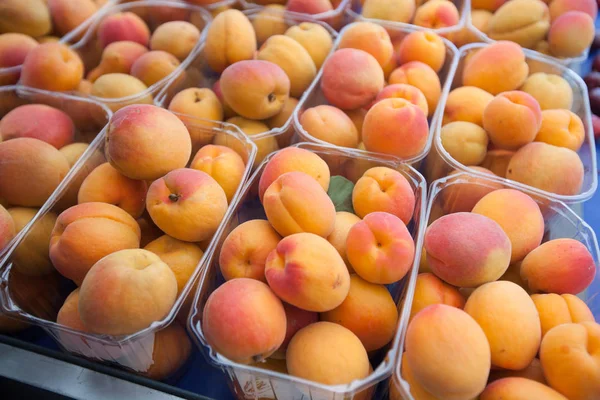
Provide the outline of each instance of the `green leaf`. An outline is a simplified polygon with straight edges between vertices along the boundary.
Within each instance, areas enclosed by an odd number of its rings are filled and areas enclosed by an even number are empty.
[[[330,180],[328,191],[328,195],[334,204],[336,212],[343,211],[354,213],[352,202],[352,193],[355,185],[349,180],[342,176],[333,176]]]

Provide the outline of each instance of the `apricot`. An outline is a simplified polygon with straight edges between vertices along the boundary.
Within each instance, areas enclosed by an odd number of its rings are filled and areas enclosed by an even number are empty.
[[[394,0],[390,1],[384,0],[364,0],[361,15],[366,18],[381,20],[386,20],[404,23],[408,23],[412,20],[415,10],[415,2],[411,0]]]
[[[89,72],[86,77],[89,81],[93,82],[102,75],[110,73],[120,73],[129,74],[134,62],[148,51],[146,47],[138,43],[130,41],[121,41],[117,42],[114,42],[109,45],[103,50],[100,64]]]
[[[443,125],[456,121],[461,121],[473,123],[483,127],[483,114],[486,107],[494,98],[494,96],[482,89],[471,86],[463,86],[452,90],[448,95],[444,111],[443,120]]]
[[[174,115],[168,111],[152,105],[140,105],[127,106],[119,110],[112,116],[107,130],[105,151],[107,159],[114,168],[127,177],[142,180],[154,180],[160,178],[170,171],[184,167],[187,163],[191,154],[191,140],[186,126]]]
[[[387,64],[392,57],[393,53],[393,46],[389,34],[382,26],[369,22],[356,22],[344,29],[339,41],[338,49],[349,48],[362,50],[368,53],[374,57],[382,68]]]
[[[466,212],[470,212],[479,200],[489,193],[504,187],[499,183],[490,181],[483,178],[472,176],[464,176],[462,182],[447,186],[441,193],[441,203],[443,210],[447,213]],[[481,174],[485,174],[494,175],[491,171],[485,168],[476,166],[469,166],[469,169],[477,172]],[[460,170],[453,170],[447,175],[450,177],[461,172]]]
[[[537,203],[529,196],[517,190],[511,189],[501,189],[488,194],[477,203],[472,210],[473,213],[480,214],[492,219],[499,224],[510,239],[512,248],[511,263],[521,260],[534,249],[540,245],[544,234],[544,221],[543,216]]]
[[[588,14],[578,11],[570,11],[560,15],[552,24],[548,36],[549,49],[552,55],[558,57],[576,57],[585,51],[593,43],[595,29],[594,26],[594,21]]]
[[[526,79],[523,85],[520,89],[534,97],[538,102],[542,110],[555,109],[563,109],[570,110],[573,103],[573,91],[567,80],[558,75],[539,72],[531,75]]]
[[[588,0],[559,0],[550,2],[549,7],[550,16],[553,21],[563,14],[570,11],[580,11],[585,13],[589,15],[592,19],[596,19],[598,11],[597,5],[594,1]]]
[[[422,310],[431,305],[436,304],[444,304],[458,308],[463,309],[466,301],[462,294],[454,287],[444,282],[432,273],[421,273],[417,276],[412,307],[410,314],[410,320]]]
[[[417,61],[422,62],[428,65],[438,73],[444,65],[446,54],[446,47],[441,37],[433,32],[417,31],[409,34],[401,41],[397,54],[398,61],[400,65],[413,61]]]
[[[545,336],[547,332],[556,326],[569,323],[577,323],[589,321],[594,322],[594,316],[586,304],[582,300],[575,296],[570,294],[566,294],[560,295],[552,293],[550,294],[535,294],[531,296],[539,313],[542,331],[542,336]]]
[[[102,19],[98,25],[96,34],[100,47],[105,48],[111,43],[119,41],[133,41],[147,47],[149,43],[150,35],[150,31],[145,21],[133,12],[126,11],[124,12],[118,12],[107,16]]]
[[[321,25],[311,22],[302,22],[297,25],[293,25],[286,30],[284,34],[295,40],[302,45],[311,57],[317,69],[320,69],[333,47],[333,40],[329,32]]]
[[[505,41],[499,41],[483,48],[476,52],[464,66],[462,75],[463,85],[478,87],[494,95],[507,91],[515,90],[523,84],[528,75],[529,68],[525,60],[525,56],[520,46],[516,43]]]
[[[259,195],[262,202],[267,188],[278,178],[282,175],[288,172],[302,172],[314,178],[326,192],[328,188],[330,180],[330,172],[327,163],[320,157],[316,154],[308,150],[295,147],[291,147],[283,149],[275,154],[269,161],[264,168],[259,181]]]
[[[548,7],[542,0],[513,0],[505,3],[495,12],[488,22],[486,32],[490,39],[511,41],[528,48],[533,48],[539,41],[544,39],[550,27],[550,17]],[[519,19],[514,17],[519,15]]]
[[[258,44],[262,44],[270,37],[274,35],[283,35],[289,27],[284,18],[285,6],[280,4],[271,4],[266,6],[261,10],[257,12],[251,22]]]
[[[415,379],[414,375],[409,366],[407,361],[406,352],[402,353],[402,363],[400,367],[400,373],[403,380],[409,385],[410,393],[415,399],[424,400],[437,400],[438,398],[434,396],[423,388]],[[399,384],[395,375],[390,379],[389,388],[389,400],[402,400],[402,398],[398,388]]]
[[[51,14],[54,31],[61,35],[65,35],[80,25],[98,11],[98,7],[93,0],[48,0],[47,2],[50,13]]]
[[[29,277],[34,276],[44,276],[53,272],[54,268],[49,258],[48,251],[51,235],[57,219],[57,215],[52,212],[47,212],[38,219],[31,227],[25,236],[12,253],[11,258],[14,270]],[[29,222],[35,217],[39,210],[35,208],[14,207],[7,210],[13,224],[15,232],[17,233],[24,229]]]
[[[541,142],[533,142],[519,149],[512,157],[507,168],[506,178],[546,191],[562,195],[575,195],[580,192],[583,182],[584,168],[581,160],[575,152],[569,149],[555,146]]]
[[[352,120],[360,136],[362,128],[367,111],[363,108],[360,109],[352,110],[348,110],[344,111],[348,117]],[[384,88],[378,95],[386,96],[389,95],[394,96],[394,92],[386,92]],[[358,148],[361,148],[360,143]],[[364,151],[364,144],[362,148]]]
[[[338,108],[327,105],[320,105],[307,109],[300,115],[300,122],[304,130],[309,134],[315,138],[337,146],[344,147],[357,148],[359,141],[359,135],[353,122],[343,111]]]
[[[80,285],[88,272],[96,262],[108,255],[120,250],[138,248],[140,241],[140,229],[135,220],[125,211],[113,205],[95,202],[79,204],[68,209],[59,215],[50,238],[49,253],[50,259],[55,268],[62,275]]]
[[[79,297],[79,314],[84,325],[92,332],[101,334],[118,335],[128,335],[139,331],[164,318],[170,311],[175,301],[177,293],[177,284],[175,276],[167,264],[152,252],[141,249],[129,249],[115,252],[101,259],[89,271],[80,288]],[[154,305],[149,309],[148,304]]]
[[[52,31],[52,23],[50,11],[45,1],[41,0],[7,0],[3,2],[0,12],[0,33],[14,32],[34,37],[44,36]]]
[[[246,170],[244,162],[240,156],[233,150],[225,146],[213,145],[207,145],[198,151],[191,163],[190,168],[205,172],[211,176],[222,188],[225,192],[229,204],[242,182]]]
[[[415,256],[415,248],[413,240],[404,223],[395,215],[384,212],[372,212],[364,217],[363,220],[354,224],[348,233],[346,244],[346,251],[348,259],[354,270],[360,277],[372,283],[385,284],[392,284],[402,279],[411,267]]]
[[[39,45],[31,50],[26,57],[21,70],[21,83],[27,86],[50,91],[66,91],[75,90],[83,78],[84,68],[83,63],[79,55],[66,45],[61,43],[45,43]]]
[[[547,143],[556,146],[568,148],[574,151],[578,151],[585,139],[585,129],[582,121],[578,115],[568,110],[553,109],[542,111],[542,121],[541,126],[536,136],[535,141]]]
[[[286,314],[287,327],[286,325],[286,333],[284,341],[277,351],[270,357],[273,359],[281,359],[285,360],[286,351],[289,343],[298,331],[309,325],[319,321],[319,314],[315,312],[307,311],[283,302],[284,309]],[[287,375],[287,368],[284,360],[283,367],[284,371]]]
[[[321,321],[307,326],[296,333],[289,344],[286,354],[286,362],[288,371],[290,375],[329,385],[347,384],[354,380],[367,378],[369,371],[369,362],[367,353],[359,338],[348,329],[340,325],[325,321]]]
[[[534,358],[530,364],[525,368],[521,370],[517,370],[493,369],[490,373],[490,382],[500,379],[507,378],[516,377],[523,378],[538,382],[542,384],[547,385],[543,372],[542,366],[539,358]]]
[[[375,99],[374,104],[384,99],[391,98],[398,98],[406,100],[420,108],[426,116],[429,114],[429,110],[427,100],[421,90],[412,85],[404,84],[393,84],[385,87],[381,90]],[[360,123],[361,131],[364,124],[365,113],[362,121]]]
[[[350,283],[350,277],[343,260],[332,245],[323,238],[311,233],[297,233],[284,238],[278,243],[276,248],[268,255],[265,266],[265,275],[271,289],[284,301],[302,309],[309,311],[322,312],[332,310],[341,304],[348,294]]]
[[[202,318],[202,327],[204,336],[213,349],[233,361],[243,363],[259,362],[273,354],[281,345],[285,339],[286,329],[286,315],[281,301],[266,284],[253,279],[243,278],[238,278],[226,282],[211,293],[204,307]],[[232,318],[236,323],[232,324]]]
[[[513,151],[503,150],[499,149],[497,150],[491,150],[487,152],[485,158],[480,164],[480,166],[490,171],[494,174],[500,177],[505,178],[506,176],[508,165],[514,153]],[[544,112],[542,112],[542,126],[544,122]]]
[[[218,228],[227,210],[227,199],[224,191],[212,177],[204,172],[187,168],[182,168],[173,170],[151,184],[148,190],[146,201],[148,211],[155,224],[163,231],[176,239],[192,242],[198,242],[211,238]]]
[[[476,214],[464,212],[445,215],[433,222],[427,229],[425,234],[424,245],[427,252],[427,261],[433,273],[445,281],[455,286],[466,287],[476,287],[488,282],[494,281],[504,274],[509,265],[511,254],[511,246],[510,239],[498,224],[490,218]]]
[[[6,247],[17,233],[14,222],[10,214],[6,209],[6,208],[0,205],[0,251]]]
[[[177,283],[177,296],[181,295],[184,288],[198,267],[204,253],[197,244],[191,243],[181,241],[167,235],[163,235],[147,244],[144,249],[149,251],[159,256],[162,261],[167,264],[175,276]]]
[[[83,332],[86,332],[87,330],[81,319],[79,315],[78,302],[79,304],[79,293],[80,289],[78,288],[69,294],[69,296],[65,299],[64,303],[58,312],[57,318],[56,320],[57,324],[65,326],[71,329]]]
[[[0,197],[13,206],[38,207],[42,206],[65,177],[69,171],[70,167],[64,156],[53,146],[40,140],[26,137],[0,142]]]
[[[291,121],[292,116],[298,107],[299,101],[295,98],[289,96],[281,111],[272,117],[266,120],[265,122],[270,129],[282,128]],[[288,137],[284,132],[282,135],[278,136],[278,142],[281,147],[286,147],[290,142],[282,142],[279,138]]]
[[[485,130],[479,126],[473,123],[461,121],[457,121],[448,123],[442,127],[440,135],[443,147],[450,155],[455,160],[464,165],[478,165],[484,160],[487,152],[488,142],[488,136]]]
[[[24,34],[18,33],[4,33],[0,35],[0,69],[9,68],[21,65],[30,51],[38,45],[38,42],[32,38]],[[13,72],[3,71],[3,73],[0,77],[0,84],[5,85],[9,85],[16,84],[20,76],[20,71]]]
[[[496,147],[509,150],[515,150],[533,141],[541,125],[541,112],[540,105],[534,97],[524,92],[518,91],[509,91],[497,95],[487,106],[484,111],[483,118],[483,126],[489,135],[491,141]]]
[[[404,224],[408,224],[412,218],[415,206],[415,196],[413,190],[408,181],[401,173],[388,167],[374,167],[367,170],[356,183],[353,190],[352,197],[353,207],[357,215],[362,218],[373,212],[386,212],[394,215],[401,219]]]
[[[413,24],[419,26],[431,29],[439,29],[454,26],[459,23],[460,17],[458,10],[455,5],[451,2],[443,0],[430,0],[417,8],[414,17]]]
[[[286,7],[288,11],[300,13],[313,14],[319,14],[334,10],[333,9],[332,0],[288,0]]]
[[[220,88],[225,102],[238,114],[249,119],[264,119],[272,117],[281,111],[290,93],[290,80],[283,69],[278,65],[268,61],[258,60],[239,61],[224,70],[220,80]]]
[[[262,220],[250,220],[239,225],[228,234],[221,248],[219,256],[219,264],[221,272],[226,281],[237,278],[251,278],[266,282],[265,273],[265,266],[267,258],[270,252],[274,250],[281,239],[281,237],[272,227],[268,221]]]
[[[171,376],[183,366],[189,358],[192,352],[192,344],[184,328],[180,326],[177,322],[173,322],[169,326],[155,333],[152,357],[153,363],[148,370],[142,374],[152,379],[163,380]]]
[[[131,68],[130,74],[141,81],[148,87],[150,87],[172,75],[179,66],[180,64],[178,59],[171,54],[164,51],[155,50],[157,51],[150,51],[140,56],[133,64]]]
[[[542,292],[562,294],[578,294],[587,288],[593,280],[596,273],[596,267],[590,253],[584,245],[578,241],[573,239],[564,238],[551,240],[542,244],[527,255],[521,265],[521,276],[533,292],[543,291]]]
[[[334,247],[338,252],[344,261],[350,273],[354,271],[347,257],[346,243],[349,231],[356,224],[362,220],[351,212],[340,211],[336,213],[334,228],[332,233],[326,238]]]
[[[167,52],[173,55],[180,61],[185,60],[191,53],[200,39],[201,34],[198,28],[190,22],[184,21],[170,21],[160,25],[152,34],[150,38],[149,45],[150,49],[155,51],[158,50]]]
[[[370,103],[384,86],[383,70],[375,58],[365,51],[356,49],[341,49],[334,52],[324,63],[320,85],[323,94],[330,104],[343,110],[350,110],[362,107]]]
[[[274,135],[262,135],[262,138],[253,138],[253,137],[269,131],[269,127],[265,124],[261,122],[248,119],[241,117],[234,117],[227,120],[225,122],[235,125],[241,129],[243,133],[251,137],[251,138],[257,147],[257,151],[253,166],[255,168],[257,168],[267,155],[279,149],[277,140]],[[231,144],[232,146],[244,160],[245,163],[247,160],[247,150],[243,147],[241,142],[238,141]],[[215,144],[224,145],[227,143],[227,136],[221,134],[217,134],[214,141]]]
[[[525,400],[534,398],[538,399],[557,400],[566,400],[567,398],[563,396],[558,392],[547,386],[535,381],[518,377],[511,377],[498,380],[488,385],[478,398],[481,400],[500,400],[506,398],[517,400]]]
[[[435,71],[426,64],[419,61],[411,61],[394,70],[389,77],[389,85],[402,83],[411,85],[421,90],[427,100],[428,105],[429,115],[431,117],[435,111],[441,94],[441,86],[440,79]]]
[[[367,150],[391,155],[406,159],[418,156],[425,148],[429,134],[429,129],[427,117],[420,108],[406,100],[398,98],[390,98],[378,102],[368,111],[363,124],[362,135],[363,142]]]
[[[472,399],[482,392],[486,385],[491,363],[490,346],[483,330],[472,317],[460,309],[444,304],[437,304],[427,307],[414,316],[408,327],[405,344],[406,349],[404,362],[411,373],[412,378],[428,393],[437,398],[449,400]]]
[[[227,67],[240,61],[252,59],[257,48],[256,36],[252,25],[248,18],[239,10],[230,9],[223,12],[216,16],[208,28],[206,35],[204,51],[203,53],[210,68],[219,73],[223,72]]]

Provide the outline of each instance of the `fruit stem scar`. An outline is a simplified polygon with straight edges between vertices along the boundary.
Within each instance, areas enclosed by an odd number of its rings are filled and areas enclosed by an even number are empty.
[[[276,99],[276,97],[274,93],[270,93],[268,96],[268,101],[270,102],[274,102]]]
[[[167,197],[169,197],[169,201],[170,200],[173,202],[177,202],[181,196],[178,194],[172,193]]]

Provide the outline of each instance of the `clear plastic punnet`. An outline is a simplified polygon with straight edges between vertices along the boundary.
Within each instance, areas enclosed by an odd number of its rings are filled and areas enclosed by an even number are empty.
[[[241,223],[253,219],[266,219],[258,197],[258,183],[265,166],[275,153],[268,156],[254,173],[235,204],[233,212],[225,222],[205,267],[188,322],[188,328],[197,344],[203,351],[208,361],[225,372],[228,378],[230,387],[238,399],[283,399],[290,400],[313,399],[331,400],[371,398],[378,384],[392,374],[396,359],[400,351],[399,342],[407,325],[409,316],[404,305],[408,288],[414,286],[420,258],[416,256],[411,269],[402,280],[392,285],[388,285],[388,289],[398,306],[399,312],[399,321],[396,333],[390,344],[372,354],[370,359],[374,370],[367,378],[344,385],[326,385],[251,365],[240,364],[229,360],[212,349],[205,339],[201,323],[203,310],[208,297],[224,280],[219,267],[219,255],[224,241],[230,232]],[[408,228],[416,243],[417,248],[421,249],[421,243],[424,231],[424,216],[422,211],[426,201],[426,184],[424,179],[414,168],[392,157],[382,158],[359,153],[352,150],[326,145],[310,143],[298,143],[293,146],[308,150],[318,155],[328,164],[332,175],[342,175],[355,183],[369,167],[384,166],[397,170],[406,177],[414,191],[416,199],[414,214]]]
[[[160,93],[155,98],[155,105],[167,108],[175,95],[188,88],[212,88],[220,76],[209,67],[204,56],[204,45],[201,45],[194,57],[183,63],[182,68],[166,85]],[[293,142],[295,132],[292,115],[283,126],[274,128],[262,133],[250,136],[252,140],[257,144],[258,150],[255,165],[257,165],[272,151],[273,147],[280,148],[287,147]],[[306,22],[316,23],[324,27],[330,34],[334,42],[338,34],[326,23],[318,21],[307,15],[295,13],[284,13],[284,21],[290,27]],[[256,18],[262,8],[253,8],[242,12],[252,21]],[[296,110],[302,106],[304,98],[311,93],[311,86],[300,97]],[[279,15],[270,16],[262,14],[260,18],[280,19]],[[276,143],[265,144],[272,141],[276,139]]]
[[[17,86],[4,86],[0,88],[0,120],[11,111],[20,106],[30,104],[40,104],[50,106],[65,112],[72,120],[75,126],[75,130],[74,143],[92,143],[108,122],[112,114],[110,110],[102,104],[92,100],[73,96],[67,94]],[[0,258],[11,246],[26,229],[22,229],[8,245],[0,249]],[[84,157],[92,151],[88,149],[82,157]],[[70,173],[64,179],[65,181],[69,179]],[[72,173],[74,168],[70,168]],[[8,204],[8,208],[12,205]]]
[[[449,92],[458,62],[458,51],[454,45],[446,39],[443,39],[446,49],[446,55],[444,64],[438,74],[441,85],[441,93],[439,101],[435,111],[431,118],[428,118],[429,126],[429,136],[425,147],[418,155],[402,161],[417,167],[422,160],[426,157],[431,148],[436,129],[438,116],[441,116],[448,92]],[[293,116],[295,129],[301,141],[313,142],[328,145],[330,144],[309,134],[303,127],[300,121],[301,112],[309,108],[328,103],[321,89],[322,68],[316,78],[305,94],[300,102],[296,111]],[[389,24],[385,22],[378,23],[383,26],[388,32],[392,40],[397,39],[401,39],[412,32],[417,31],[423,31],[422,28],[411,26],[399,27],[394,24]],[[354,152],[367,155],[371,157],[379,157],[383,154],[357,149],[350,149]],[[349,24],[340,33],[338,39],[334,45],[334,51],[338,49],[340,39],[343,35],[345,30],[353,25]]]
[[[13,85],[18,82],[21,69],[22,65],[15,65],[17,66],[0,68],[0,86],[5,85]],[[104,12],[105,9],[118,3],[122,0],[108,0],[103,5],[99,7],[97,11],[80,25],[72,31],[68,33],[61,38],[61,41],[67,38],[75,31],[82,32],[89,28],[89,27],[100,13]]]
[[[580,203],[591,198],[596,191],[598,185],[595,140],[591,120],[591,112],[589,104],[587,87],[580,76],[570,69],[546,58],[542,57],[535,52],[524,49],[525,55],[531,70],[560,75],[568,82],[573,92],[573,102],[571,111],[579,116],[583,122],[585,131],[585,138],[582,146],[577,152],[584,166],[584,172],[582,188],[580,193],[576,195],[562,195],[546,191],[508,179],[502,178],[505,182],[509,182],[520,189],[527,189],[535,193],[570,204]],[[444,148],[441,141],[442,116],[446,101],[440,105],[440,114],[436,122],[435,133],[433,140],[434,145],[425,162],[424,174],[429,182],[446,176],[453,170],[467,171],[477,176],[485,177],[486,174],[464,165],[455,160]],[[462,73],[466,58],[471,52],[487,46],[489,44],[477,43],[461,47],[458,59],[458,65],[454,74],[450,79],[452,89],[462,86]]]
[[[56,191],[0,260],[0,312],[12,318],[41,327],[51,336],[64,351],[100,362],[125,368],[132,371],[142,373],[147,372],[154,362],[153,357],[155,334],[170,325],[175,319],[184,322],[191,304],[188,294],[195,290],[198,278],[204,267],[223,225],[232,213],[238,197],[251,172],[251,168],[256,152],[256,146],[234,125],[187,118],[184,123],[198,141],[204,138],[204,143],[210,144],[215,136],[219,136],[220,144],[234,149],[247,161],[242,180],[229,205],[223,220],[216,232],[210,240],[204,242],[206,248],[202,259],[196,267],[184,288],[180,292],[170,312],[162,320],[153,322],[149,327],[135,333],[124,336],[101,335],[78,331],[56,323],[57,314],[65,299],[76,287],[73,282],[63,277],[55,271],[41,277],[45,281],[41,284],[29,285],[28,278],[24,273],[30,260],[19,252],[20,246],[28,247],[27,241],[29,237],[43,230],[48,230],[44,217],[48,215],[57,215],[65,209],[73,205],[73,201],[66,201],[74,191],[75,195],[84,178],[98,165],[105,162],[104,151],[107,127],[94,141],[85,156],[75,165],[72,172]],[[40,251],[41,258],[32,261],[51,263],[47,252]],[[41,279],[37,276],[35,282]]]
[[[519,190],[528,195],[538,203],[544,217],[545,227],[543,242],[555,239],[564,238],[574,239],[582,243],[592,255],[597,269],[600,264],[600,253],[595,232],[589,225],[563,202],[535,192],[515,186],[511,183],[495,177],[480,177],[467,172],[463,172],[437,180],[430,185],[429,189],[427,210],[424,217],[426,227],[439,218],[449,213],[447,210],[455,209],[456,202],[469,198],[471,202],[475,201],[491,191],[504,188]],[[401,357],[398,356],[394,374],[390,381],[390,400],[415,400],[411,394],[409,385],[401,376]],[[594,280],[586,290],[577,296],[586,302],[597,321],[600,317],[600,274],[596,273]],[[409,316],[415,288],[414,285],[408,287],[403,313]],[[405,330],[400,337],[399,348],[404,348]],[[422,250],[422,242],[417,250],[418,255]],[[418,268],[412,271],[414,275],[418,274]],[[415,282],[414,278],[409,282]]]
[[[315,14],[310,14],[292,13],[295,14],[309,16],[316,20],[326,23],[338,31],[343,26],[345,18],[346,12],[353,0],[338,0],[332,2],[334,6],[334,9],[326,12]],[[260,1],[262,4],[256,4],[259,2],[252,0],[239,0],[239,2],[244,9],[262,9],[271,2],[266,1]],[[272,1],[272,4],[281,4],[281,2]]]
[[[470,0],[450,0],[456,7],[459,12],[460,17],[456,25],[446,27],[431,29],[427,29],[444,36],[460,31],[467,26],[468,21],[470,20],[469,16],[470,12]],[[391,26],[398,28],[418,27],[416,25],[409,23],[396,22],[387,20],[376,19],[363,17],[361,14],[363,1],[359,0],[352,0],[347,12],[353,20],[362,21],[370,21],[379,24],[388,24]],[[421,29],[425,29],[427,28],[419,27]],[[424,0],[421,4],[425,4]]]
[[[166,0],[149,0],[131,2],[109,6],[97,14],[91,23],[76,29],[64,37],[61,41],[69,46],[81,56],[87,71],[99,64],[103,49],[98,45],[97,30],[99,25],[105,17],[122,12],[132,12],[144,20],[152,32],[161,24],[172,21],[184,21],[189,22],[197,27],[201,34],[196,46],[184,61],[170,74],[141,92],[130,96],[119,98],[106,98],[89,95],[92,99],[102,102],[114,111],[127,105],[141,103],[152,103],[153,99],[168,81],[174,76],[180,74],[186,61],[194,57],[204,39],[205,31],[212,19],[210,12],[204,8],[185,3]]]

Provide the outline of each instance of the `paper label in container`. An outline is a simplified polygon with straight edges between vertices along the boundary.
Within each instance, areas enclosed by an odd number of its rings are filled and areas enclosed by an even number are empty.
[[[254,375],[236,370],[234,373],[240,387],[243,391],[245,399],[277,399],[274,393],[269,380],[254,376]]]

